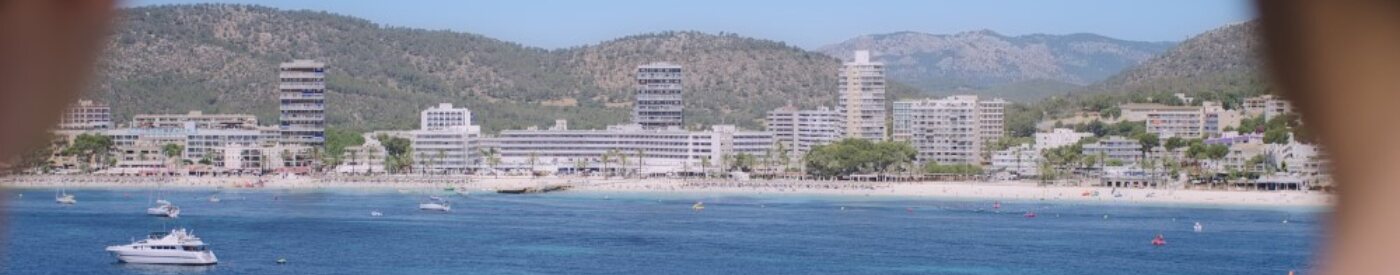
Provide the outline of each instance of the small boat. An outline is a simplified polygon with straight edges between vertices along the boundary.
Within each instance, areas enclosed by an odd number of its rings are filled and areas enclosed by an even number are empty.
[[[66,191],[62,191],[61,193],[56,195],[55,199],[56,203],[60,204],[64,204],[71,205],[77,203],[75,196],[71,194],[66,193]]]
[[[1023,216],[1026,218],[1033,218],[1037,217],[1037,214],[1033,212],[1026,212]]]
[[[167,201],[161,200],[159,205],[155,207],[147,208],[147,215],[168,217],[171,218],[177,218],[181,210],[177,207]]]
[[[150,234],[146,239],[123,245],[108,246],[105,250],[125,263],[187,265],[212,265],[219,262],[214,254],[202,240],[183,228],[178,228],[168,232],[158,232]]]
[[[454,191],[457,195],[465,197],[470,195],[470,191],[469,193],[465,188],[458,188],[458,189]]]
[[[1001,208],[1001,205],[999,201],[998,201],[994,203],[993,207],[994,209],[998,209]]]
[[[212,203],[217,203],[221,202],[221,197],[220,199],[217,195],[213,195],[208,198],[208,201]]]
[[[1166,245],[1166,242],[1164,237],[1162,234],[1158,234],[1150,243],[1154,246],[1162,246]]]
[[[420,210],[431,211],[435,211],[446,212],[451,211],[451,207],[450,202],[443,199],[435,196],[431,196],[427,201],[420,203],[419,208]]]
[[[697,201],[696,203],[692,205],[692,210],[695,211],[701,211],[705,209],[703,202]]]
[[[370,216],[374,217],[378,217],[383,216],[383,213],[382,213],[378,211],[371,211],[370,214]]]
[[[1193,231],[1196,232],[1202,232],[1203,228],[1203,226],[1201,223],[1197,222],[1195,222],[1193,226]]]

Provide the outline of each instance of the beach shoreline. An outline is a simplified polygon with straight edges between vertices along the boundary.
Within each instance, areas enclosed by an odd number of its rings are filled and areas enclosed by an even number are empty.
[[[186,177],[108,177],[86,176],[17,176],[0,178],[0,189],[146,189],[159,188],[182,189],[242,189],[327,190],[408,191],[461,189],[476,192],[554,185],[572,185],[572,192],[608,194],[703,196],[749,196],[782,195],[824,196],[842,198],[975,200],[1129,204],[1212,207],[1219,206],[1330,208],[1334,196],[1323,192],[1297,191],[1248,191],[1117,188],[1090,186],[1040,186],[1030,181],[960,182],[874,182],[795,180],[753,180],[745,181],[702,179],[640,179],[561,177],[502,177],[395,175],[391,176],[338,176],[316,177],[280,176]]]

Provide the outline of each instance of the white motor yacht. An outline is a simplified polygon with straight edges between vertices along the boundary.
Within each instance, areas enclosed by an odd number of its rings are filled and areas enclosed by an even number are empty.
[[[146,210],[148,215],[169,217],[172,218],[177,218],[180,212],[179,208],[165,200],[159,200],[156,207],[151,207]]]
[[[433,196],[426,201],[419,204],[420,210],[433,211],[437,211],[446,212],[451,211],[451,207],[450,202],[443,199],[439,197]]]
[[[178,228],[168,232],[159,232],[149,235],[147,239],[136,241],[130,244],[109,246],[104,249],[123,262],[127,263],[150,264],[197,265],[209,265],[216,264],[218,260],[212,250],[199,238],[182,228]]]

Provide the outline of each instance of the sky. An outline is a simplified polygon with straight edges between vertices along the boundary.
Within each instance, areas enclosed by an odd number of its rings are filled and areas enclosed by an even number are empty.
[[[402,0],[386,1],[352,0],[321,1],[315,0],[132,0],[122,5],[135,6],[210,2],[254,4],[285,9],[304,9],[324,11],[367,19],[384,25],[476,33],[503,40],[549,49],[588,45],[630,35],[671,30],[694,30],[712,33],[725,32],[751,37],[774,40],[809,49],[836,43],[862,35],[909,31],[943,34],[986,29],[1007,35],[1093,33],[1126,40],[1149,41],[1180,41],[1214,28],[1255,18],[1251,0],[1073,0],[1051,1],[1021,0],[977,0],[955,1],[933,0],[701,0],[678,1],[658,0]]]

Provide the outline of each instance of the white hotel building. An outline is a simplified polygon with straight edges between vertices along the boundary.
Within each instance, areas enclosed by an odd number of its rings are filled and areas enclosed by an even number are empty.
[[[1048,132],[1038,132],[1034,134],[1035,140],[1034,149],[1039,152],[1064,146],[1072,145],[1078,143],[1081,139],[1092,136],[1092,133],[1082,132],[1076,132],[1072,129],[1060,128],[1055,128]]]
[[[615,125],[603,130],[568,130],[564,123],[558,123],[555,127],[545,130],[530,129],[524,130],[504,130],[496,137],[487,139],[488,146],[498,148],[501,162],[497,169],[517,170],[532,169],[558,172],[589,171],[633,171],[646,174],[690,172],[719,171],[727,156],[746,154],[761,158],[772,148],[773,136],[770,132],[742,131],[731,125],[716,125],[707,131],[688,131],[677,128],[647,129],[637,125]],[[603,157],[610,152],[618,152],[628,159],[625,167],[616,159],[604,164]]]
[[[815,146],[831,143],[844,137],[844,125],[841,114],[826,107],[820,107],[814,110],[800,110],[793,106],[786,106],[768,112],[766,118],[766,129],[773,134],[774,140],[787,148],[791,157],[803,155]]]
[[[471,124],[472,113],[466,108],[458,108],[449,103],[442,103],[420,112],[420,130],[411,131],[409,135],[412,142],[412,153],[416,168],[432,172],[465,172],[476,164],[478,156],[476,149],[481,136],[479,126]]]
[[[1005,124],[1003,116],[1005,101],[1000,99],[982,100],[975,96],[952,96],[941,99],[928,99],[897,102],[896,106],[902,106],[894,116],[904,119],[894,122],[896,132],[908,132],[912,144],[918,152],[917,159],[921,162],[935,162],[941,164],[979,164],[984,161],[982,157],[983,146],[1003,136]]]

